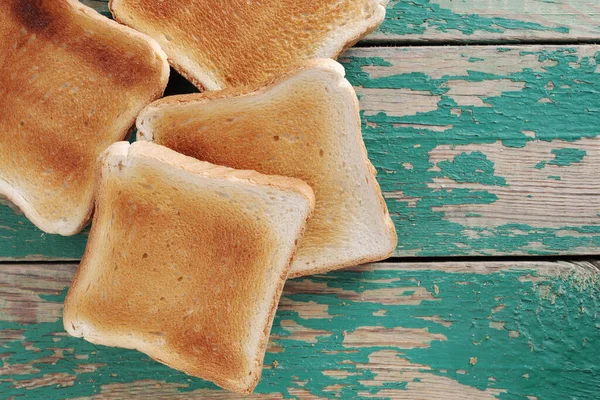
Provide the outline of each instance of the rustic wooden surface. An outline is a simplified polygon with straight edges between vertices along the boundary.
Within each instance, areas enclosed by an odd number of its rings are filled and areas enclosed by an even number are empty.
[[[489,263],[372,264],[351,270],[293,280],[287,283],[274,325],[262,379],[256,391],[256,398],[351,398],[362,397],[408,399],[582,399],[594,399],[600,388],[600,341],[598,268],[591,263],[541,262],[495,262]],[[1,345],[0,392],[3,398],[62,399],[82,398],[105,399],[139,398],[152,399],[238,398],[200,379],[192,378],[155,362],[137,352],[92,345],[80,339],[68,337],[62,328],[61,315],[62,302],[76,265],[5,264],[0,267],[0,341]]]
[[[361,101],[364,138],[399,235],[398,256],[600,254],[600,153],[600,46],[523,46],[354,48],[339,60],[346,66],[348,79],[355,85]],[[0,259],[57,260],[75,260],[81,258],[88,233],[69,238],[45,234],[7,207],[0,206]]]
[[[600,6],[596,0],[425,0],[391,1],[385,23],[360,45],[383,43],[396,47],[351,49],[341,60],[360,97],[365,140],[401,238],[397,254],[407,256],[600,254],[600,47],[580,43],[600,41]],[[261,383],[254,398],[271,398],[514,399],[597,399],[600,386],[599,262],[441,262],[418,264],[380,263],[288,282],[276,318]],[[67,336],[61,323],[62,303],[77,264],[0,264],[0,399],[160,399],[240,398],[161,365],[136,352],[97,346]],[[79,260],[88,234],[67,238],[41,233],[9,205],[0,205],[0,260]],[[487,47],[401,47],[413,43],[440,44],[493,43]],[[106,0],[83,1],[107,15]],[[563,45],[506,45],[512,41]]]
[[[381,28],[366,39],[371,42],[386,41],[424,43],[422,42],[445,43],[495,43],[511,41],[518,42],[569,42],[588,41],[597,42],[600,37],[600,3],[596,0],[391,0],[387,8],[386,19]]]
[[[559,42],[598,41],[600,37],[600,4],[595,0],[457,0],[391,0],[388,5],[386,19],[380,28],[364,40],[365,43],[391,42],[402,43],[423,43],[427,42],[442,43],[494,43],[511,41],[518,42],[544,41]],[[109,17],[108,0],[82,0],[83,2]]]

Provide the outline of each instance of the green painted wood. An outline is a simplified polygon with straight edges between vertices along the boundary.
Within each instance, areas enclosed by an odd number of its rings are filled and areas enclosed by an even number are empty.
[[[593,0],[569,0],[535,1],[509,0],[502,1],[460,0],[391,0],[387,7],[387,13],[385,21],[379,29],[368,37],[365,42],[393,41],[397,43],[420,42],[444,42],[448,43],[526,41],[567,41],[574,42],[584,40],[590,41],[600,39],[600,6]],[[81,0],[86,4],[109,17],[108,0]]]
[[[594,0],[559,0],[545,1],[497,0],[486,1],[478,0],[390,0],[385,21],[378,31],[374,32],[367,40],[374,41],[416,42],[457,43],[479,42],[502,43],[509,41],[552,41],[567,41],[572,43],[583,40],[595,41],[600,37],[600,5]]]
[[[26,260],[30,261],[49,260],[79,260],[83,254],[89,232],[89,227],[75,237],[65,237],[47,234],[36,227],[13,205],[9,205],[7,201],[0,198],[0,260]]]
[[[399,235],[398,256],[415,256],[600,254],[600,144],[600,46],[553,47],[549,46],[499,47],[466,47],[355,48],[340,59],[361,100],[364,138]],[[69,238],[45,235],[7,207],[0,205],[0,259],[80,259],[88,233]]]
[[[600,48],[596,46],[566,47],[531,46],[511,47],[455,47],[371,48],[351,50],[342,60],[361,100],[364,138],[399,234],[398,255],[440,256],[525,254],[534,255],[599,253],[600,245],[600,130],[599,86],[600,82]]]
[[[256,391],[258,398],[355,398],[359,396],[379,398],[474,399],[595,399],[600,388],[600,324],[598,318],[600,292],[597,267],[589,263],[497,263],[376,264],[345,271],[288,281],[274,324],[262,379]],[[204,381],[187,376],[151,360],[138,352],[92,345],[83,340],[66,336],[60,319],[63,299],[76,265],[15,265],[5,264],[0,267],[0,341],[1,345],[0,392],[2,398],[63,399],[84,398],[105,399],[138,398],[237,398]]]

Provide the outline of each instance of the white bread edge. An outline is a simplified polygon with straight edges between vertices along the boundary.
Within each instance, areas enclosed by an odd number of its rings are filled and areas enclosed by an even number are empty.
[[[326,38],[324,43],[315,55],[315,58],[328,58],[337,59],[343,52],[379,27],[385,18],[386,12],[386,7],[390,0],[370,0],[375,9],[374,13],[370,18],[363,21],[359,24],[354,25],[347,31],[341,29],[332,33],[328,38]]]
[[[360,150],[375,185],[381,207],[385,218],[384,222],[388,230],[388,244],[385,249],[379,253],[326,267],[318,267],[299,270],[291,269],[289,279],[323,273],[335,270],[367,263],[384,260],[392,256],[397,246],[398,238],[395,226],[391,218],[380,187],[376,180],[377,171],[369,159],[362,135],[362,131],[359,127],[358,132],[360,136]],[[198,94],[191,95],[169,96],[150,104],[139,114],[136,124],[138,130],[137,140],[153,141],[152,116],[165,108],[176,107],[179,103],[183,106],[193,104],[201,104],[209,102],[214,99],[198,98]],[[352,97],[356,125],[361,126],[359,102],[354,89],[350,83],[345,77],[345,71],[342,65],[331,59],[325,58],[312,60],[303,66],[294,70],[269,86],[264,86],[254,92],[241,94],[237,96],[258,96],[269,90],[273,86],[286,84],[287,78],[301,71],[312,68],[320,68],[332,71],[340,76],[340,86],[344,87]],[[214,91],[210,96],[219,96]]]
[[[288,277],[290,279],[319,274],[323,274],[331,271],[373,262],[385,260],[393,255],[398,243],[398,238],[395,225],[392,220],[380,186],[376,178],[377,174],[377,170],[370,161],[364,140],[362,134],[362,123],[360,115],[360,104],[354,88],[350,82],[345,77],[345,70],[342,65],[336,61],[329,59],[316,59],[312,65],[329,68],[339,74],[340,81],[339,86],[345,88],[352,99],[355,118],[355,122],[358,127],[357,133],[359,137],[360,151],[375,187],[376,192],[384,217],[384,222],[388,230],[388,244],[387,248],[379,253],[372,253],[370,256],[359,258],[345,262],[331,265],[327,267],[323,267],[296,269],[292,268]],[[385,17],[385,6],[383,12]],[[388,0],[383,0],[386,4]],[[337,68],[332,68],[337,65]]]
[[[22,192],[19,188],[0,178],[0,193],[19,208],[32,223],[41,230],[49,234],[56,234],[64,236],[72,236],[78,233],[86,226],[90,219],[93,211],[94,193],[91,194],[82,209],[72,210],[71,215],[74,217],[67,221],[50,221],[40,215],[36,210],[27,200]],[[164,92],[169,78],[170,72],[167,56],[156,41],[150,37],[118,23],[102,15],[93,9],[84,5],[76,0],[67,0],[67,2],[74,12],[80,12],[89,18],[108,25],[130,36],[139,38],[145,40],[150,46],[162,64],[161,79],[156,91],[152,98],[155,100],[161,97]],[[123,139],[129,131],[129,130],[122,133]],[[131,120],[130,126],[134,125],[134,120]]]

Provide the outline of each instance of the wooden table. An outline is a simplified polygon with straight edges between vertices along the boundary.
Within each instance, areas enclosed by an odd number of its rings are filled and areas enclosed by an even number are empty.
[[[597,0],[417,0],[390,2],[384,26],[341,58],[360,97],[365,141],[400,236],[395,260],[288,282],[277,314],[257,398],[353,398],[360,397],[412,399],[597,399],[600,395],[600,292],[597,256],[600,251],[600,47],[592,44],[600,41],[600,5]],[[66,398],[123,399],[236,398],[208,383],[172,370],[137,352],[96,346],[67,336],[61,324],[62,302],[85,245],[87,233],[68,238],[42,234],[11,206],[0,206],[0,359],[0,398],[62,399]],[[107,14],[105,1],[86,1],[95,8]]]

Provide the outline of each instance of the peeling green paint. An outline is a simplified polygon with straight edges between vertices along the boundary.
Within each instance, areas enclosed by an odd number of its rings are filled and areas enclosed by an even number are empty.
[[[481,214],[469,212],[464,215],[467,217],[469,217],[478,218],[483,216]]]
[[[457,182],[462,182],[479,183],[483,185],[498,186],[507,186],[506,179],[495,175],[494,164],[487,159],[486,155],[479,151],[468,153],[464,152],[455,157],[453,161],[441,161],[437,165],[445,176]]]
[[[423,73],[410,73],[372,78],[364,68],[368,66],[388,66],[388,60],[374,57],[348,57],[343,61],[350,81],[355,85],[367,88],[404,89],[427,92],[441,97],[436,110],[407,116],[390,116],[382,112],[376,115],[363,115],[363,132],[370,156],[379,172],[378,178],[384,192],[400,191],[404,198],[387,200],[400,237],[398,253],[437,256],[477,254],[490,255],[523,253],[534,255],[557,254],[583,248],[594,249],[600,242],[600,226],[594,225],[593,230],[584,235],[559,235],[559,231],[577,232],[582,227],[570,226],[555,228],[534,227],[521,224],[508,224],[491,228],[465,226],[445,219],[445,214],[438,208],[455,204],[492,204],[498,200],[492,186],[487,191],[466,189],[449,191],[433,184],[436,179],[447,178],[460,182],[468,182],[468,177],[495,183],[503,183],[490,166],[476,175],[457,170],[455,161],[443,162],[438,172],[430,161],[429,153],[440,146],[502,143],[505,147],[522,148],[537,141],[551,142],[557,140],[572,142],[585,138],[594,138],[600,136],[600,112],[592,105],[597,104],[600,75],[596,70],[600,60],[600,52],[590,56],[580,56],[575,48],[563,48],[550,51],[521,51],[521,55],[535,56],[540,62],[551,61],[540,70],[524,69],[502,75],[484,73],[476,70],[477,64],[460,76],[450,75],[434,78]],[[506,80],[524,83],[524,90],[505,92],[499,96],[481,98],[490,107],[460,105],[449,95],[448,82],[455,80],[474,82]],[[450,128],[441,132],[427,130],[426,126],[444,126]],[[409,162],[413,167],[409,172],[398,166]],[[540,98],[552,98],[552,103],[539,103]],[[534,138],[523,132],[537,132]],[[554,89],[548,88],[548,82],[553,82]],[[466,156],[460,155],[458,164]],[[512,232],[518,227],[519,234]]]
[[[442,32],[456,31],[468,36],[478,32],[483,32],[499,34],[510,30],[533,31],[550,31],[563,34],[569,33],[570,29],[565,26],[554,27],[546,26],[537,23],[521,21],[507,18],[491,18],[476,14],[462,14],[456,13],[429,0],[413,0],[409,1],[394,1],[388,6],[386,18],[379,30],[384,34],[405,35],[421,35],[430,30]]]
[[[600,362],[600,329],[598,319],[600,292],[597,280],[577,275],[549,278],[542,276],[534,270],[507,270],[490,274],[452,273],[436,271],[400,271],[395,268],[359,272],[339,272],[307,278],[314,284],[328,287],[332,294],[308,293],[286,294],[291,300],[301,303],[311,302],[328,307],[329,318],[303,318],[297,311],[278,311],[272,333],[278,338],[272,343],[281,348],[280,352],[267,354],[265,365],[277,364],[277,368],[265,369],[256,393],[283,393],[286,398],[294,398],[290,389],[303,389],[316,396],[329,397],[335,393],[344,398],[355,398],[359,391],[376,395],[384,389],[406,390],[409,382],[427,382],[431,375],[444,377],[463,385],[480,389],[502,389],[499,399],[554,398],[582,398],[596,391]],[[63,331],[62,322],[32,325],[0,322],[0,332],[17,329],[34,350],[25,350],[20,339],[5,340],[2,357],[5,365],[31,364],[33,370],[21,369],[20,374],[4,375],[0,381],[0,392],[4,397],[58,399],[88,396],[99,393],[103,385],[148,380],[179,384],[182,393],[200,389],[217,389],[214,385],[170,369],[137,352],[92,345],[80,339],[54,335]],[[354,346],[343,341],[357,328],[368,327],[422,329],[429,334],[441,335],[448,340],[434,340],[427,346],[366,345]],[[377,370],[369,367],[369,356],[381,350],[395,350],[398,356],[431,369],[421,369],[419,378],[387,382],[380,386],[368,385],[376,378]],[[411,305],[356,301],[334,294],[335,290],[356,294],[381,290],[391,293],[396,291],[409,299],[415,287],[426,289],[434,298]],[[22,382],[55,373],[64,373],[76,376],[73,386],[16,389],[11,379]],[[317,331],[314,342],[294,339],[285,327],[289,321],[299,326]],[[325,370],[347,371],[347,376],[338,377],[322,374]],[[61,302],[66,291],[57,296],[44,296],[44,302]],[[97,370],[74,372],[84,364],[98,364]],[[447,326],[422,318],[433,316],[452,324]],[[54,353],[63,354],[51,363],[43,360]],[[337,384],[342,386],[331,393],[324,389]],[[493,321],[505,323],[499,330],[491,325]],[[470,356],[478,359],[475,365],[469,365]],[[385,315],[375,315],[385,309]]]
[[[548,162],[549,165],[565,166],[569,166],[573,164],[581,162],[587,154],[586,150],[582,150],[574,148],[565,148],[561,149],[555,149],[551,151],[555,155],[555,159]]]
[[[534,166],[534,168],[538,169],[542,169],[546,167],[547,163],[548,162],[543,160],[541,161]]]
[[[570,166],[577,163],[580,163],[587,154],[587,151],[574,148],[563,148],[559,149],[553,149],[552,152],[555,158],[549,161],[543,160],[534,166],[537,169],[542,169],[549,165],[554,165],[563,167]]]

